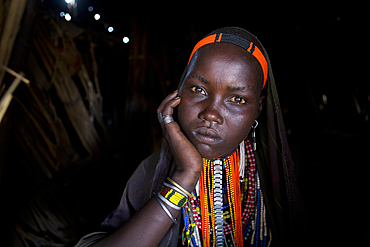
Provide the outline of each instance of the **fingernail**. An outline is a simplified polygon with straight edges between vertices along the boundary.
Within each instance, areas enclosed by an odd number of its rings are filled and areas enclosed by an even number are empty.
[[[175,99],[174,97],[174,100],[180,99],[180,97],[178,95]]]

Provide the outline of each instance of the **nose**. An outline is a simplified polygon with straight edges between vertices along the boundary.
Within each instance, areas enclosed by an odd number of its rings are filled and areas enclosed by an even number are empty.
[[[218,102],[215,100],[210,100],[207,102],[208,101],[203,102],[204,106],[202,111],[200,112],[198,117],[203,120],[208,122],[211,123],[223,124],[224,119],[220,113],[220,109],[221,109]]]

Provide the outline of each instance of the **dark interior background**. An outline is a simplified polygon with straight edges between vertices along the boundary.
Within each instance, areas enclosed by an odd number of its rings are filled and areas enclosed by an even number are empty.
[[[98,78],[102,99],[102,120],[103,130],[99,132],[102,142],[99,155],[91,155],[86,151],[69,125],[68,118],[61,105],[54,104],[60,119],[65,123],[73,148],[79,158],[69,162],[74,167],[55,172],[52,178],[44,180],[28,191],[23,179],[34,175],[31,170],[22,170],[30,157],[25,155],[12,133],[16,131],[12,124],[21,114],[17,107],[10,108],[0,128],[3,132],[2,142],[9,152],[3,153],[0,189],[1,207],[0,225],[6,230],[1,231],[4,246],[73,246],[83,235],[99,229],[99,225],[118,204],[126,182],[141,161],[160,146],[162,135],[156,119],[156,109],[167,94],[175,90],[192,48],[203,36],[217,28],[228,26],[238,26],[246,29],[257,36],[269,53],[284,115],[284,121],[299,175],[300,188],[308,213],[307,235],[302,240],[302,246],[370,246],[370,237],[368,192],[369,187],[367,169],[369,162],[369,130],[370,86],[367,74],[368,63],[367,58],[368,51],[365,37],[368,21],[363,10],[366,6],[353,6],[347,2],[339,3],[319,2],[282,3],[278,1],[271,3],[253,1],[242,3],[225,2],[210,5],[184,2],[163,6],[107,0],[77,1],[77,10],[68,24],[60,15],[60,11],[69,12],[67,5],[63,0],[45,0],[41,2],[29,1],[25,12],[35,16],[47,14],[60,25],[76,26],[80,32],[73,39],[91,77],[94,65],[98,68]],[[60,236],[47,229],[30,223],[25,216],[30,201],[63,206],[63,212],[70,217],[59,229],[51,224],[50,228],[67,232]],[[83,56],[90,50],[90,43],[94,44],[96,65]],[[58,196],[55,201],[44,195],[46,190]],[[93,19],[95,12],[102,16],[99,22]],[[122,43],[122,37],[130,37],[130,43]],[[31,69],[24,64],[19,67],[26,72]],[[38,30],[30,26],[29,36]],[[107,26],[115,27],[112,33],[107,32]],[[89,6],[95,9],[91,12],[87,11]],[[49,92],[50,99],[57,96]],[[19,92],[19,99],[25,95]]]

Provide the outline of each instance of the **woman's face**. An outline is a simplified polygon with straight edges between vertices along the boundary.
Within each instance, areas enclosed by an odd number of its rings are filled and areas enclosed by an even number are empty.
[[[225,156],[233,152],[240,142],[246,138],[255,120],[258,116],[262,108],[262,101],[264,97],[260,97],[262,78],[263,74],[258,62],[254,57],[242,48],[232,44],[226,43],[217,43],[200,48],[193,59],[180,90],[181,103],[178,107],[178,118],[180,127],[184,133],[204,158],[210,159]]]

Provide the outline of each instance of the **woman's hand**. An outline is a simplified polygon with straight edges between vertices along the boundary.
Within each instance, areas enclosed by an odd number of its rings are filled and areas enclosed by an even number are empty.
[[[152,198],[121,227],[107,237],[94,244],[94,246],[157,246],[170,227],[173,223],[156,199]],[[202,160],[201,156],[197,150],[181,131],[179,126],[176,122],[172,122],[165,124],[162,121],[161,126],[165,137],[175,161],[176,168],[171,177],[174,181],[181,185],[184,189],[190,192],[194,189],[202,170]],[[174,111],[173,109],[180,104],[181,100],[178,96],[178,92],[176,91],[165,98],[156,112],[163,115],[172,115]],[[167,210],[171,213],[172,217],[177,218],[180,211],[166,205]]]
[[[175,161],[176,169],[174,173],[171,177],[178,183],[182,186],[189,191],[192,191],[196,184],[198,180],[202,170],[202,158],[198,151],[182,132],[179,126],[176,122],[172,121],[172,122],[166,124],[162,121],[161,125],[164,136],[169,146]],[[174,112],[174,108],[180,105],[181,99],[178,95],[178,91],[173,92],[165,98],[157,110],[157,115],[162,114],[162,116],[170,115],[172,116]]]

